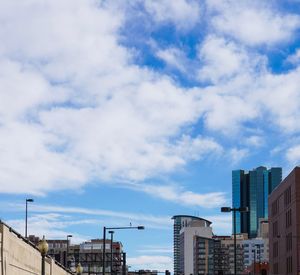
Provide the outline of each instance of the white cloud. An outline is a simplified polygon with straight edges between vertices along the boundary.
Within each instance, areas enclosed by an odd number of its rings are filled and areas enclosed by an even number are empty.
[[[299,163],[300,159],[300,145],[297,145],[293,146],[287,150],[286,155],[287,160],[292,164],[297,165]]]
[[[250,153],[248,149],[246,148],[238,149],[240,148],[233,148],[229,150],[229,156],[231,160],[233,165],[237,164],[247,157],[249,154]]]
[[[141,249],[137,250],[137,252],[142,253],[152,254],[165,253],[173,253],[173,247],[171,246],[158,246],[152,245],[148,245],[146,246],[145,246]]]
[[[250,146],[257,147],[257,148],[263,146],[264,144],[264,138],[261,136],[256,135],[252,135],[245,139],[245,144]]]
[[[218,31],[234,38],[248,45],[254,46],[259,45],[270,45],[281,42],[285,43],[293,38],[294,33],[300,27],[300,17],[297,15],[285,14],[277,10],[268,3],[260,1],[235,1],[229,0],[225,1],[217,0],[210,0],[206,2],[209,10],[212,16],[211,23],[214,28]]]
[[[231,235],[232,231],[232,215],[230,214],[223,214],[219,215],[207,216],[202,217],[212,222],[213,233],[216,235]]]
[[[67,227],[78,224],[84,225],[83,224],[91,225],[89,224],[95,224],[96,221],[83,219],[78,220],[70,219],[70,217],[54,213],[46,213],[48,214],[37,215],[39,214],[32,215],[28,219],[28,235],[34,235],[42,238],[44,234],[47,239],[65,239],[67,235],[72,234],[73,238],[72,239],[73,242],[78,243],[85,241],[91,237],[87,236],[81,235],[77,233],[69,231]],[[8,220],[7,224],[12,227],[18,232],[24,232],[25,225],[23,219],[18,219],[14,220]]]
[[[31,211],[35,213],[43,213],[66,214],[79,214],[85,216],[98,216],[111,218],[110,222],[111,221],[118,222],[118,225],[120,225],[121,219],[124,224],[128,224],[131,222],[137,225],[142,224],[149,227],[154,228],[158,228],[165,229],[170,227],[172,223],[171,217],[167,216],[159,216],[136,213],[132,213],[119,211],[115,211],[99,209],[95,209],[76,207],[69,206],[49,205],[43,205],[34,203],[30,207]],[[9,203],[9,209],[7,207],[7,203],[1,207],[7,209],[7,211],[15,211],[24,209],[24,205],[19,204],[15,204]]]
[[[198,56],[200,61],[202,65],[198,76],[200,80],[205,81],[210,81],[218,84],[222,81],[227,80],[238,75],[238,76],[255,72],[260,69],[264,67],[265,63],[264,59],[255,54],[251,54],[244,49],[239,45],[231,41],[224,38],[213,35],[209,35],[202,43],[199,48],[199,52]]]
[[[129,257],[128,256],[127,261],[129,265],[134,265],[135,269],[157,270],[161,271],[168,270],[172,271],[173,267],[172,266],[173,262],[172,258],[168,256],[158,255],[155,256],[151,255],[141,255],[143,256],[133,257]]]
[[[192,0],[179,0],[175,1],[163,0],[146,0],[144,2],[145,8],[151,15],[156,22],[161,23],[170,22],[174,24],[180,30],[187,30],[195,26],[198,21],[199,21],[200,17],[200,7],[198,1]]]
[[[202,153],[218,151],[218,146],[215,141],[187,138],[181,139],[181,129],[197,121],[200,114],[199,101],[197,93],[177,87],[169,78],[133,65],[130,51],[119,44],[119,29],[122,24],[124,15],[121,10],[102,3],[96,5],[94,1],[45,1],[42,5],[38,0],[20,4],[18,1],[0,2],[0,16],[3,26],[0,31],[1,44],[0,49],[0,73],[1,97],[0,110],[1,136],[0,145],[1,155],[0,159],[3,164],[0,168],[0,192],[22,192],[39,194],[52,190],[83,187],[89,180],[142,180],[170,172],[185,165],[190,159],[200,159]],[[173,7],[182,21],[196,3],[181,1],[182,8]],[[197,149],[191,158],[188,154],[193,148]]]
[[[141,191],[149,194],[155,197],[189,206],[197,206],[207,208],[212,208],[217,207],[223,205],[226,201],[226,194],[223,192],[214,192],[201,194],[190,191],[185,190],[184,188],[173,185],[168,185],[162,186],[164,185],[134,184],[129,184],[128,187],[138,191]]]
[[[174,47],[171,47],[163,50],[161,49],[156,52],[156,55],[161,59],[168,65],[175,68],[183,73],[187,73],[187,65],[188,61],[183,51],[179,49]]]
[[[291,55],[288,56],[286,60],[288,62],[294,64],[299,64],[300,60],[300,49],[297,49],[295,53]]]

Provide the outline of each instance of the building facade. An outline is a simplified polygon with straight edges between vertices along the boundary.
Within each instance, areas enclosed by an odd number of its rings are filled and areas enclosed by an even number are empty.
[[[214,273],[210,274],[223,275],[230,275],[234,274],[234,240],[233,236],[214,236]],[[247,238],[247,234],[238,234],[236,237],[237,244],[236,248],[237,260],[237,274],[244,274],[244,252],[243,243]]]
[[[180,259],[179,274],[207,274],[213,267],[209,259],[213,257],[211,250],[212,248],[209,241],[210,239],[212,242],[212,231],[211,222],[204,219],[199,218],[186,222],[180,231]]]
[[[250,212],[236,213],[236,222],[237,234],[246,233],[248,234],[249,238],[256,238],[259,225],[259,220],[262,218],[268,218],[268,195],[278,186],[282,179],[282,168],[276,167],[268,169],[266,167],[260,166],[248,172],[241,170],[236,170],[232,171],[232,207],[248,207]]]
[[[296,167],[269,196],[269,218],[270,232],[269,236],[270,250],[270,274],[300,274],[300,192],[300,167]]]
[[[191,224],[192,221],[204,220],[200,218],[195,216],[185,215],[176,215],[171,218],[174,220],[173,231],[173,243],[174,263],[174,275],[178,275],[183,273],[180,273],[180,265],[182,266],[183,257],[182,255],[183,251],[182,244],[182,236],[180,236],[180,232],[182,228],[187,227]],[[181,254],[180,256],[180,252],[181,250]]]
[[[93,240],[82,243],[78,245],[72,245],[65,240],[51,240],[47,241],[49,245],[49,250],[48,254],[63,265],[66,266],[66,263],[73,270],[79,261],[83,268],[83,274],[93,275],[97,275],[102,274],[103,262],[103,239],[91,239]],[[126,270],[126,255],[123,251],[123,247],[121,242],[113,242],[111,251],[111,241],[107,239],[105,243],[106,257],[106,273],[120,274],[124,274],[124,270]]]

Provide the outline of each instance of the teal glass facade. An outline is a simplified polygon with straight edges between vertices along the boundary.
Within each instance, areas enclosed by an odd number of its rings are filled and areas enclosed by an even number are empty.
[[[266,167],[261,166],[248,172],[248,173],[243,170],[236,170],[232,171],[232,207],[249,207],[249,213],[237,213],[236,219],[237,233],[247,233],[251,239],[256,237],[260,218],[268,218],[268,196],[277,186],[282,181],[282,168],[272,168],[268,170]]]

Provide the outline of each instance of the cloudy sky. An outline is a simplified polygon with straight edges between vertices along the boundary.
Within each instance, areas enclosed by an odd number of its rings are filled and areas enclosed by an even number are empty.
[[[279,1],[181,0],[125,0],[121,1],[89,0],[0,0],[0,218],[24,233],[24,198],[34,198],[35,202],[30,205],[29,233],[52,238],[65,238],[67,234],[74,234],[73,243],[102,236],[102,226],[146,225],[146,231],[118,231],[114,238],[123,242],[131,268],[172,269],[172,215],[179,214],[199,215],[212,221],[215,233],[230,234],[230,216],[219,213],[220,206],[231,204],[231,171],[238,168],[251,169],[260,165],[270,166],[283,166],[285,176],[300,161],[300,2],[296,0]]]

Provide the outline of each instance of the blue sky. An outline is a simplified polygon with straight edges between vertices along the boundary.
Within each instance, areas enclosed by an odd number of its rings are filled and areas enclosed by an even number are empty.
[[[146,230],[141,232],[125,231],[116,233],[115,238],[123,242],[131,268],[172,269],[172,216],[176,214],[198,215],[213,221],[214,233],[227,234],[232,230],[230,216],[220,214],[219,207],[231,204],[231,170],[240,168],[251,169],[260,165],[283,167],[285,176],[300,161],[300,39],[300,2],[296,1],[144,0],[107,1],[93,0],[44,0],[8,1],[0,0],[0,213],[1,218],[21,232],[24,230],[24,198],[32,197],[36,201],[30,206],[29,233],[50,238],[65,238],[68,233],[74,235],[73,242],[78,242],[102,236],[102,226],[146,225]]]

